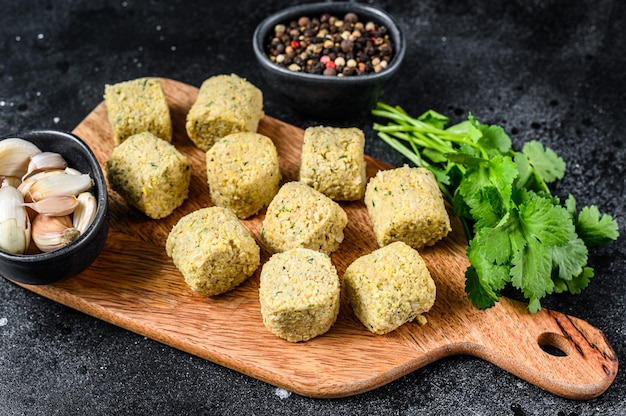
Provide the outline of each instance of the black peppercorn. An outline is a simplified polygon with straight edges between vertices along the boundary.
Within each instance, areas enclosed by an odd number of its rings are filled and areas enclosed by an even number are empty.
[[[353,49],[354,44],[351,40],[347,39],[343,40],[342,39],[340,46],[341,46],[341,50],[345,53],[351,52]]]
[[[344,18],[344,21],[348,22],[353,24],[358,22],[358,16],[354,13],[347,13]]]

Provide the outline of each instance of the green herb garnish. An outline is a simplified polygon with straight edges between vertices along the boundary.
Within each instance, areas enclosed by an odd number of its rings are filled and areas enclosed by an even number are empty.
[[[548,185],[563,177],[566,169],[565,162],[553,151],[535,140],[526,142],[520,152],[512,150],[510,138],[501,126],[481,124],[471,113],[466,121],[447,127],[450,118],[431,110],[416,118],[410,116],[399,106],[394,107],[379,102],[372,114],[389,120],[386,125],[375,123],[374,127],[380,138],[416,165],[429,169],[434,175],[442,192],[451,203],[455,213],[461,219],[468,241],[467,254],[470,264],[466,272],[466,291],[473,304],[480,309],[490,308],[498,301],[502,290],[509,284],[520,292],[528,301],[528,308],[533,314],[541,309],[540,300],[551,293],[569,292],[577,295],[586,287],[594,274],[592,268],[587,266],[588,247],[604,245],[616,239],[619,235],[617,222],[609,215],[600,213],[596,206],[585,207],[577,211],[575,198],[571,194],[564,203],[551,193]]]

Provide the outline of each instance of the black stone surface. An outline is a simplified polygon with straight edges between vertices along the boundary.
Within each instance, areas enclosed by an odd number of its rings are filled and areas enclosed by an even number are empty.
[[[534,138],[556,150],[568,163],[566,177],[552,188],[557,195],[574,194],[580,205],[595,204],[618,219],[623,234],[624,220],[626,159],[623,130],[626,102],[626,3],[619,0],[557,0],[395,1],[369,1],[393,14],[407,35],[408,46],[406,62],[395,81],[385,90],[383,101],[402,106],[415,116],[430,107],[460,121],[470,111],[482,122],[503,124],[517,146]],[[0,415],[217,415],[228,414],[273,415],[300,414],[343,415],[356,414],[389,415],[626,415],[626,378],[621,370],[610,388],[600,397],[585,401],[573,401],[554,396],[479,359],[463,356],[442,359],[372,392],[345,399],[324,400],[301,397],[101,321],[41,297],[2,279],[0,285]],[[113,0],[23,0],[2,2],[0,13],[0,131],[4,133],[37,128],[73,129],[102,99],[104,84],[148,75],[167,77],[198,86],[210,75],[233,72],[247,78],[264,90],[266,113],[303,128],[318,123],[285,107],[263,81],[253,60],[251,38],[255,25],[270,13],[295,2],[285,0],[210,2],[173,0],[165,1]],[[543,306],[583,319],[602,330],[621,360],[626,355],[626,246],[622,236],[616,243],[590,251],[590,264],[596,268],[596,276],[581,296],[552,296]],[[370,115],[337,123],[363,127],[368,138],[366,153],[397,165],[404,161],[373,135]]]

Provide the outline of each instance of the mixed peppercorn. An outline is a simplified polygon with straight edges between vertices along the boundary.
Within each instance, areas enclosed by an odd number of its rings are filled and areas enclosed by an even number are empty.
[[[355,13],[347,13],[342,19],[326,13],[318,17],[301,17],[286,24],[277,24],[269,40],[268,55],[271,61],[292,71],[331,76],[355,76],[380,72],[387,67],[394,55],[393,45],[387,27],[371,22],[361,22]]]

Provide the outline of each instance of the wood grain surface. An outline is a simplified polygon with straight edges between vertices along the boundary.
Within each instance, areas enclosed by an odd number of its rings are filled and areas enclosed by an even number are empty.
[[[22,286],[43,296],[108,322],[301,395],[322,398],[350,396],[376,388],[443,357],[455,354],[466,354],[482,358],[532,384],[565,398],[588,399],[600,395],[609,387],[617,374],[618,359],[603,334],[583,320],[545,309],[534,315],[527,311],[524,304],[504,298],[493,308],[483,311],[473,308],[464,291],[464,272],[468,264],[465,254],[466,242],[458,219],[453,217],[453,232],[436,246],[420,251],[437,285],[437,298],[433,308],[425,315],[429,322],[425,326],[409,323],[384,336],[371,334],[358,321],[343,298],[338,320],[328,333],[304,343],[290,343],[274,336],[263,326],[258,298],[259,268],[254,276],[230,293],[210,298],[192,293],[163,249],[170,229],[183,215],[211,204],[206,181],[204,154],[189,141],[184,128],[186,114],[197,94],[197,88],[173,80],[161,79],[171,109],[174,131],[173,144],[190,159],[193,169],[189,199],[170,216],[161,220],[151,220],[130,206],[114,192],[109,191],[111,230],[103,252],[90,268],[78,276],[49,286]],[[354,259],[377,248],[365,207],[362,202],[341,203],[350,218],[342,245],[331,257],[340,276]],[[296,180],[303,134],[301,129],[267,116],[260,123],[259,132],[271,138],[277,147],[284,181]],[[93,149],[102,166],[110,155],[115,143],[105,107],[102,102],[73,131]],[[260,237],[262,214],[243,222],[261,246],[261,262],[267,260],[272,253]],[[367,157],[368,176],[391,166]],[[563,354],[553,354],[555,348]]]

